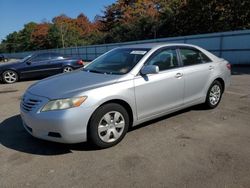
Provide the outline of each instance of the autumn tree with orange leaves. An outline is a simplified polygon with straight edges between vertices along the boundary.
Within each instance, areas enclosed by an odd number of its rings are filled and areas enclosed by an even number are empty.
[[[48,43],[49,45],[48,38],[48,33],[50,25],[51,24],[45,23],[41,23],[43,24],[39,24],[35,26],[31,34],[31,38],[30,40],[32,44],[33,44],[35,48],[32,49],[43,49],[48,47],[49,46]]]

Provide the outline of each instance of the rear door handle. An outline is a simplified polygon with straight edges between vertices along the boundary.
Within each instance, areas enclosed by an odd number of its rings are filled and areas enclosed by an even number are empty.
[[[178,78],[180,78],[184,75],[181,73],[176,73],[175,77]]]

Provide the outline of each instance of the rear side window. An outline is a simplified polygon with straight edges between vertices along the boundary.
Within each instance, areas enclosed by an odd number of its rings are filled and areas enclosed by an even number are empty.
[[[192,49],[180,49],[180,53],[182,61],[184,66],[194,65],[199,64],[211,62],[211,60],[203,53],[198,50]]]
[[[178,63],[177,54],[175,49],[166,49],[161,51],[152,57],[147,64],[150,65],[154,65],[158,66],[160,71],[162,71],[173,68],[178,67]]]
[[[204,64],[205,63],[212,62],[212,60],[204,54],[205,53],[200,52],[200,56]]]
[[[57,53],[50,53],[50,58],[53,59],[62,59],[63,57],[61,54]]]

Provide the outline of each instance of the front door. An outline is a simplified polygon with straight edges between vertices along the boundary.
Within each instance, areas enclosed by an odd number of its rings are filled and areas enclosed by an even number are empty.
[[[179,66],[176,50],[174,49],[164,48],[166,49],[161,49],[152,55],[146,63],[146,64],[151,65],[157,65],[160,71],[158,74],[144,75],[140,75],[136,76],[134,80],[137,111],[138,118],[139,120],[151,117],[155,115],[161,114],[175,108],[179,107],[183,104],[184,86],[183,74],[181,69]]]
[[[45,77],[49,75],[50,57],[49,53],[44,53],[42,54],[38,54],[30,59],[26,62],[25,61],[25,65],[20,71],[24,78],[44,77]]]

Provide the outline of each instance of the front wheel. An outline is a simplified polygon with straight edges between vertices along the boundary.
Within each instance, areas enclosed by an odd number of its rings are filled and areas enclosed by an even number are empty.
[[[220,102],[222,94],[222,86],[220,82],[216,80],[211,84],[211,86],[209,88],[207,95],[205,104],[208,108],[212,109],[216,107],[217,107]]]
[[[127,132],[129,125],[129,116],[125,108],[120,105],[115,103],[109,103],[98,108],[94,113],[91,118],[89,126],[89,135],[90,139],[97,147],[102,148],[107,148],[115,145],[121,141],[124,137]]]
[[[2,75],[2,78],[5,83],[10,84],[14,83],[18,81],[18,76],[16,72],[11,70],[9,70],[5,71]]]

